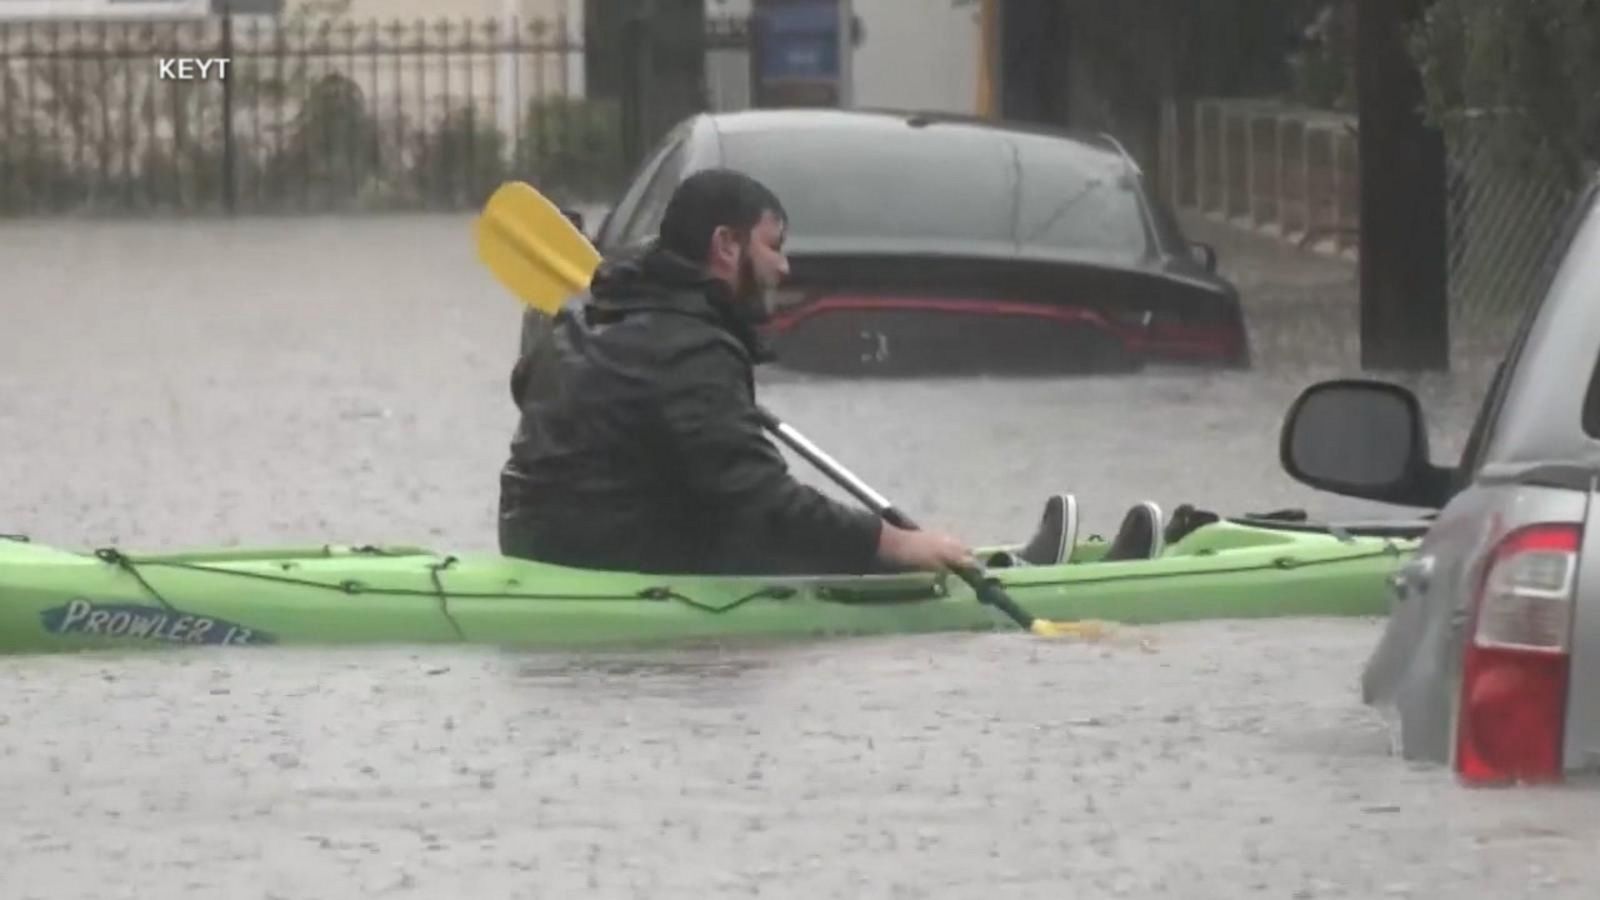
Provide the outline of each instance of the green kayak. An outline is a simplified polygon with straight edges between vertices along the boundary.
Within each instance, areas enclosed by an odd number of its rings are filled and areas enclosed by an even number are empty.
[[[928,574],[816,577],[681,577],[578,570],[489,555],[448,555],[416,547],[335,546],[139,554],[110,548],[81,553],[12,538],[0,540],[0,650],[16,653],[135,647],[458,642],[552,648],[744,637],[811,637],[1017,628],[957,578]],[[1386,577],[1416,548],[1414,535],[1224,518],[1194,530],[1150,560],[1099,561],[1107,546],[1097,538],[1078,543],[1062,565],[989,569],[1016,602],[1040,618],[1137,624],[1190,619],[1278,616],[1354,616],[1387,614]]]

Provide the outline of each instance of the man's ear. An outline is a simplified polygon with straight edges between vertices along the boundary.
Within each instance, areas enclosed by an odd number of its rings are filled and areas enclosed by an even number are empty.
[[[736,262],[739,249],[739,240],[733,229],[723,224],[712,231],[711,248],[713,258],[720,258],[732,265]]]

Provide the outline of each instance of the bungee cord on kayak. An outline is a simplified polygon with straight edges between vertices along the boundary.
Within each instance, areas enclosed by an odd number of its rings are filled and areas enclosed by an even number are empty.
[[[141,568],[183,571],[230,579],[253,580],[355,596],[423,597],[445,600],[492,599],[587,603],[648,600],[653,601],[673,600],[703,611],[720,613],[755,599],[785,599],[797,593],[793,586],[765,586],[752,591],[727,604],[716,604],[696,600],[667,585],[645,587],[631,593],[533,592],[510,590],[462,590],[446,588],[438,579],[439,573],[460,562],[459,557],[447,557],[424,566],[434,580],[434,589],[402,588],[377,586],[352,578],[329,581],[224,566],[216,563],[188,562],[167,558],[143,560],[116,550],[103,548],[95,552],[95,556],[129,574],[151,598],[171,609],[173,605],[141,574]],[[303,562],[315,562],[314,558],[275,563],[287,567]]]
[[[440,615],[445,618],[450,625],[458,639],[465,640],[466,635],[450,611],[447,591],[441,579],[441,573],[455,565],[460,559],[451,554],[443,560],[428,567],[429,575]]]
[[[95,557],[117,567],[131,576],[149,597],[168,610],[175,610],[174,606],[165,599],[143,576],[127,555],[114,548],[100,548],[94,552]]]

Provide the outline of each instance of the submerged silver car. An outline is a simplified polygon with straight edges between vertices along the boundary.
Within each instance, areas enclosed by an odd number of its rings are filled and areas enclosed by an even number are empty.
[[[1335,493],[1436,511],[1415,556],[1393,577],[1390,620],[1361,677],[1365,702],[1383,711],[1396,728],[1397,750],[1407,758],[1448,763],[1463,781],[1474,784],[1558,781],[1600,769],[1600,184],[1586,194],[1547,292],[1525,318],[1487,393],[1458,465],[1441,467],[1430,461],[1422,409],[1411,391],[1385,382],[1357,379],[1324,382],[1308,388],[1294,403],[1283,428],[1281,454],[1285,471],[1308,485]]]

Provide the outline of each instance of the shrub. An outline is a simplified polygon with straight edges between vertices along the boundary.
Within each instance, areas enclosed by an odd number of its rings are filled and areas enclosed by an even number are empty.
[[[505,135],[489,120],[483,120],[471,103],[448,111],[436,128],[417,133],[414,140],[414,155],[409,169],[411,182],[426,205],[447,208],[478,208],[507,176],[505,160]]]
[[[616,101],[581,98],[555,97],[535,99],[529,103],[517,144],[514,160],[515,177],[535,185],[542,191],[574,200],[598,199],[613,190],[624,175],[620,105]]]
[[[262,191],[273,198],[302,197],[309,205],[320,208],[347,205],[363,194],[382,170],[378,125],[368,110],[359,86],[342,74],[334,73],[315,81],[292,119],[284,143],[269,155],[263,172]]]
[[[1570,185],[1583,178],[1594,161],[1600,159],[1600,6],[1588,0],[1434,0],[1412,38],[1412,52],[1422,70],[1430,118],[1454,137],[1470,137],[1469,129],[1488,135],[1499,157],[1531,171],[1553,171]],[[1475,128],[1475,123],[1492,118],[1494,128]]]

